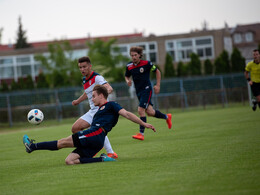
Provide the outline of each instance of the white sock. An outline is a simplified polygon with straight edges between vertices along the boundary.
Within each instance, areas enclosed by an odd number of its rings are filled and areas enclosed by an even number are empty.
[[[114,153],[114,152],[111,145],[109,140],[107,136],[106,135],[104,143],[104,147],[107,153]]]

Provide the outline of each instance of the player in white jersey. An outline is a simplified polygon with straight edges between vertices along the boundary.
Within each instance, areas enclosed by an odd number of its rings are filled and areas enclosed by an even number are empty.
[[[79,59],[78,60],[78,66],[81,73],[84,77],[83,76],[83,81],[84,93],[76,100],[71,101],[73,106],[77,105],[88,98],[89,103],[90,107],[90,110],[82,116],[73,124],[72,129],[72,133],[75,133],[83,130],[89,128],[92,123],[93,118],[98,109],[98,106],[95,106],[92,100],[92,92],[95,85],[101,85],[105,86],[108,91],[108,94],[112,93],[113,90],[109,83],[104,79],[104,77],[93,71],[91,69],[92,66],[89,57],[83,57]],[[105,138],[104,147],[106,151],[108,156],[114,158],[118,158],[118,156],[113,150],[109,141],[108,137],[106,136]]]

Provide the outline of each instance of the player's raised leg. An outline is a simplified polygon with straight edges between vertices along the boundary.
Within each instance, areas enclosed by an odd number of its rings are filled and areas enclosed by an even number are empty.
[[[171,129],[172,125],[172,114],[168,113],[168,114],[161,113],[159,110],[155,110],[152,105],[149,105],[147,109],[146,110],[146,114],[147,112],[148,116],[150,116],[161,119],[165,119],[169,129]]]
[[[31,153],[32,151],[39,150],[58,150],[62,148],[74,147],[73,140],[72,141],[72,136],[65,138],[59,140],[51,141],[44,142],[34,143],[34,140],[30,139],[27,135],[24,135],[23,138],[23,144],[25,145],[26,151],[26,152]]]

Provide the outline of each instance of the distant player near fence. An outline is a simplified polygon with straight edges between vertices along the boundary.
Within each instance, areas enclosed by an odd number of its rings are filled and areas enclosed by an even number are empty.
[[[254,49],[256,50],[253,50],[253,56],[254,60],[249,62],[246,66],[245,71],[245,77],[247,80],[251,88],[251,90],[255,98],[256,99],[252,99],[252,104],[253,104],[252,108],[254,112],[255,111],[257,107],[257,103],[260,109],[260,53],[259,55],[260,51],[258,49]],[[250,78],[249,75],[249,71],[250,73]]]

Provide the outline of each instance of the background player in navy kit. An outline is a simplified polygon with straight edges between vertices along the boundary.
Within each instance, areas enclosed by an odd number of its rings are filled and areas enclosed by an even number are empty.
[[[156,73],[156,84],[154,87],[154,91],[157,95],[160,91],[160,86],[161,74],[159,70],[149,61],[141,60],[143,53],[143,49],[140,47],[131,47],[130,51],[130,55],[132,59],[132,62],[128,63],[126,68],[125,77],[126,83],[130,86],[132,85],[132,81],[130,77],[132,76],[134,83],[136,91],[137,96],[139,100],[138,112],[142,121],[146,122],[146,115],[151,116],[158,118],[165,119],[168,125],[169,130],[172,125],[171,118],[172,118],[171,114],[164,114],[157,110],[153,110],[153,105],[151,101],[152,95],[152,86],[150,80],[150,72],[151,70]],[[144,131],[145,127],[140,124],[140,132],[132,136],[135,139],[144,140]]]
[[[112,87],[109,84],[104,78],[104,77],[93,71],[92,70],[92,65],[90,60],[89,57],[82,57],[78,59],[78,66],[80,71],[83,76],[83,81],[84,93],[76,100],[71,101],[73,106],[77,105],[88,98],[89,103],[90,107],[90,110],[82,116],[73,124],[72,129],[72,133],[75,133],[85,129],[89,128],[92,122],[94,114],[97,112],[98,108],[99,107],[95,106],[92,100],[92,91],[95,85],[99,84],[105,86],[108,91],[109,95],[113,91]],[[113,150],[109,140],[107,136],[105,138],[104,147],[106,151],[108,156],[114,158],[118,158],[118,156]]]
[[[34,143],[27,135],[23,135],[23,142],[26,148],[26,152],[30,153],[36,150],[58,150],[62,148],[77,147],[73,152],[69,154],[65,161],[69,165],[75,164],[96,162],[109,161],[115,161],[115,159],[111,158],[104,154],[97,158],[92,157],[101,150],[103,146],[105,137],[107,133],[111,131],[113,127],[117,124],[119,115],[120,115],[134,122],[144,126],[151,129],[155,132],[155,128],[151,124],[145,123],[132,113],[127,111],[121,107],[118,103],[114,102],[108,102],[107,99],[108,94],[107,90],[104,86],[100,85],[96,85],[93,90],[93,101],[96,106],[100,106],[94,117],[90,128],[86,130],[78,132],[66,138],[54,141]]]

